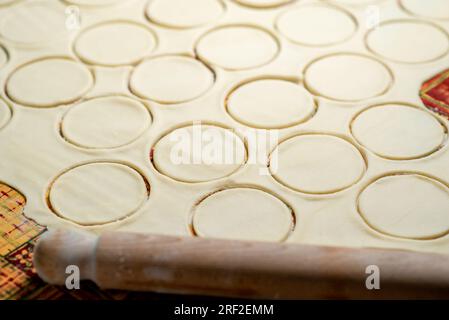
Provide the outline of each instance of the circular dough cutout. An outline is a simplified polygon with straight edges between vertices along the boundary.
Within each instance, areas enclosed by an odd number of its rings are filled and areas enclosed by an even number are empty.
[[[117,163],[90,163],[73,168],[64,173],[57,178],[52,185],[49,194],[49,202],[53,211],[59,216],[63,218],[81,225],[89,226],[96,225],[100,225],[121,220],[133,214],[141,207],[148,197],[148,190],[146,182],[140,174],[135,170],[125,165]]]
[[[214,84],[215,76],[213,72],[205,65],[196,59],[184,56],[161,56],[144,61],[135,68],[130,80],[130,87],[133,92],[140,97],[150,99],[162,103],[169,104],[180,103],[192,100],[204,94]]]
[[[277,20],[276,27],[286,38],[295,43],[312,46],[322,46],[336,44],[344,41],[350,38],[354,33],[357,26],[354,18],[348,13],[336,7],[324,5],[308,5],[290,9],[281,14]]]
[[[249,82],[238,87],[229,95],[227,102],[227,110],[232,117],[243,124],[253,127],[260,128],[272,129],[288,127],[308,120],[315,113],[316,107],[312,95],[299,85],[286,80],[268,79],[262,79]]]
[[[193,183],[210,181],[222,178],[230,175],[239,169],[246,162],[246,148],[242,140],[235,134],[231,130],[211,125],[191,125],[176,129],[163,137],[157,142],[152,151],[152,158],[154,166],[160,173],[178,181]]]
[[[269,8],[281,6],[292,2],[296,0],[235,0],[236,2],[241,4],[247,6],[255,8]]]
[[[0,68],[2,68],[8,61],[8,55],[5,49],[0,45]]]
[[[183,0],[154,0],[147,5],[146,14],[151,21],[163,26],[175,28],[189,28],[204,25],[218,20],[225,10],[224,3],[219,0],[191,0],[187,1]]]
[[[350,102],[354,102],[371,98],[384,94],[389,88],[393,81],[391,73],[385,65],[378,61],[369,57],[350,53],[343,53],[325,56],[314,61],[305,69],[305,86],[314,94],[330,99]]]
[[[54,1],[39,1],[37,2],[25,2],[8,9],[8,13],[1,19],[0,26],[0,35],[4,38],[12,42],[24,45],[42,45],[42,44],[68,34],[66,26],[66,17],[63,6]]]
[[[22,66],[15,70],[8,80],[6,86],[6,92],[13,101],[24,105],[36,107],[52,107],[73,102],[82,97],[93,85],[93,77],[91,73],[85,66],[67,58],[45,58],[45,59],[33,61]]]
[[[196,49],[197,54],[205,61],[213,65],[216,65],[225,69],[234,70],[250,69],[267,64],[275,58],[279,50],[279,45],[276,39],[269,33],[257,27],[237,25],[231,25],[229,26],[223,26],[212,30],[202,36],[197,44]]]
[[[358,182],[366,171],[366,165],[363,156],[357,148],[345,140],[341,138],[334,136],[319,134],[309,134],[296,136],[281,143],[270,156],[270,170],[274,178],[283,185],[300,192],[314,194],[326,194],[338,192],[351,186]]]
[[[411,239],[434,239],[449,233],[449,189],[443,183],[428,177],[417,174],[399,174],[382,177],[371,184],[360,194],[358,204],[359,212],[368,225],[380,232],[392,236]]]
[[[423,17],[435,19],[449,19],[449,6],[447,0],[428,0],[424,1],[420,0],[400,0],[401,6],[409,13],[413,15]]]
[[[418,158],[426,156],[439,149],[446,140],[447,131],[439,121],[429,113],[416,107],[405,105],[390,104],[372,107],[359,114],[353,121],[351,127],[352,134],[357,141],[365,147],[381,157],[398,160],[405,160]]]
[[[130,65],[138,62],[148,55],[155,49],[157,41],[155,35],[147,28],[143,25],[134,22],[124,21],[111,22],[103,23],[90,27],[82,32],[80,36],[76,40],[74,48],[76,54],[86,63],[108,66]]]
[[[1,99],[0,100],[0,129],[4,127],[7,124],[11,117],[11,110],[9,106]]]
[[[418,21],[402,20],[404,21],[391,21],[382,24],[368,33],[366,40],[368,48],[374,53],[381,57],[395,62],[408,63],[423,63],[436,60],[447,54],[449,50],[449,39],[447,34],[441,29],[429,23]]]
[[[70,142],[76,145],[87,148],[113,148],[122,146],[130,143],[137,139],[149,126],[152,120],[148,109],[141,103],[137,101],[126,97],[116,96],[110,96],[91,99],[74,106],[70,109],[63,119],[61,127],[61,132],[64,138]]]
[[[243,240],[280,242],[286,239],[294,226],[293,212],[284,202],[271,194],[258,189],[239,187],[235,188],[227,189],[216,192],[202,200],[194,209],[193,216],[193,228],[197,235],[203,237]]]

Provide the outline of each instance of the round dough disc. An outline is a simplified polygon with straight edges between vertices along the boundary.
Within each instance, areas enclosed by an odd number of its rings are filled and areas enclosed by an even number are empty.
[[[9,107],[4,101],[0,99],[0,130],[3,126],[4,127],[11,117],[11,111]]]
[[[51,188],[49,195],[49,199],[53,210],[60,216],[66,219],[82,225],[98,225],[116,221],[123,219],[129,216],[139,209],[147,198],[148,194],[147,188],[145,182],[140,174],[136,171],[128,166],[116,163],[90,163],[69,170],[57,178]]]
[[[308,89],[313,93],[330,99],[353,102],[371,98],[381,95],[387,91],[392,82],[392,76],[388,69],[381,63],[371,58],[355,54],[335,54],[326,56],[314,61],[305,71],[305,82]]]
[[[66,26],[66,17],[63,6],[54,1],[41,1],[37,2],[25,2],[11,8],[8,12],[0,21],[0,35],[6,39],[13,42],[25,45],[41,45],[44,43],[68,34]]]
[[[168,104],[185,102],[197,98],[206,92],[214,84],[214,75],[212,71],[201,62],[193,58],[182,56],[162,56],[143,61],[134,71],[130,80],[130,86],[133,92],[141,97]]]
[[[356,140],[361,144],[373,152],[383,157],[393,159],[412,159],[425,156],[437,150],[442,145],[446,138],[446,133],[444,128],[440,122],[433,116],[427,112],[414,107],[403,105],[384,105],[370,108],[364,111],[355,118],[352,124],[352,132]]]
[[[149,126],[151,122],[151,117],[149,112],[145,106],[139,102],[129,98],[117,96],[111,96],[92,99],[81,103],[72,107],[63,119],[61,128],[64,138],[70,142],[82,147],[91,148],[112,148],[122,146],[130,143],[139,137]]]
[[[312,116],[315,111],[315,106],[313,97],[302,87],[290,81],[270,79],[257,80],[244,84],[231,93],[227,102],[227,109],[231,116],[240,122],[253,127],[270,129],[288,127],[306,121]]]
[[[16,70],[9,79],[7,83],[6,90],[11,99],[20,104],[37,107],[51,107],[72,102],[82,97],[93,85],[93,78],[91,72],[83,65],[71,60],[63,58],[46,58],[48,59],[39,60],[23,65]]]
[[[156,45],[156,39],[153,33],[146,27],[137,23],[122,21],[103,23],[86,29],[77,39],[74,47],[76,52],[81,59],[87,63],[109,66],[114,66],[134,64],[142,59],[153,51]]]
[[[295,0],[234,0],[238,3],[248,6],[258,8],[267,8],[280,6],[291,2]]]
[[[353,18],[349,14],[342,10],[332,6],[320,5],[309,5],[307,6],[302,6],[291,9],[283,13],[278,19],[276,23],[278,30],[288,39],[296,43],[306,45],[317,46],[330,45],[338,43],[348,39],[356,31],[356,24]]]
[[[4,48],[0,46],[0,68],[4,66],[7,62],[8,60],[8,56]]]
[[[367,36],[367,45],[369,49],[379,56],[396,62],[411,63],[423,63],[435,60],[447,54],[449,50],[449,39],[446,33],[431,24],[423,22],[403,21],[383,23],[377,28],[373,29]]]
[[[276,197],[266,192],[257,189],[247,188],[233,188],[217,192],[209,196],[199,203],[194,210],[193,223],[194,230],[198,236],[206,237],[230,239],[260,241],[284,241],[293,227],[293,222],[292,211],[286,204]]]
[[[159,172],[176,180],[186,182],[201,182],[214,180],[230,175],[240,168],[246,160],[246,149],[242,140],[228,129],[218,127],[209,125],[193,125],[176,129],[159,140],[153,150],[153,161],[156,168]]]
[[[212,64],[226,69],[235,70],[248,69],[258,67],[268,63],[276,56],[279,50],[278,44],[274,37],[264,30],[255,27],[245,26],[227,26],[220,27],[209,32],[202,37],[198,43],[196,49],[197,54],[204,60]]]
[[[426,239],[435,238],[444,235],[449,231],[449,191],[447,187],[440,182],[424,176],[416,174],[387,176],[379,179],[370,185],[360,194],[359,201],[359,210],[361,215],[369,225],[380,232],[394,236],[413,239]]]
[[[276,180],[290,188],[300,192],[316,194],[320,194],[333,193],[349,187],[359,181],[365,171],[366,167],[364,160],[358,149],[348,142],[340,138],[333,136],[317,134],[310,135],[299,135],[282,142],[274,151],[270,157],[270,170]]]
[[[414,15],[419,16],[436,19],[449,19],[449,6],[447,0],[428,0],[424,1],[420,0],[400,0],[401,6],[410,13]]]
[[[158,24],[169,27],[180,28],[189,28],[203,25],[218,20],[220,16],[224,13],[224,4],[219,0],[191,0],[187,1],[183,0],[155,0],[150,2],[146,10],[147,17],[152,21]]]

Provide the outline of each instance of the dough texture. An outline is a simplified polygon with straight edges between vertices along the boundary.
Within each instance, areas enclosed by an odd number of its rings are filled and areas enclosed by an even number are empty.
[[[400,3],[404,9],[414,15],[419,16],[430,18],[439,19],[449,19],[449,8],[448,4],[446,0],[428,0],[424,1],[420,0],[400,0]]]
[[[200,236],[218,238],[247,240],[260,241],[281,241],[285,239],[293,227],[293,218],[291,209],[283,202],[275,196],[260,190],[248,188],[232,188],[216,192],[209,196],[199,203],[194,209],[193,224],[195,232]]]
[[[0,129],[4,127],[6,125],[9,120],[11,116],[11,111],[9,107],[4,101],[0,99]]]
[[[8,60],[8,56],[5,50],[1,45],[0,47],[0,68],[4,66],[7,62]]]

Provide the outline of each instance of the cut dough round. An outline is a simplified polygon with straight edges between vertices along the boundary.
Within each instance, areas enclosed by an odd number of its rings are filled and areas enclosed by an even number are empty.
[[[258,8],[268,8],[280,6],[295,1],[293,0],[234,0],[238,3],[248,6]]]
[[[191,183],[210,181],[230,175],[239,169],[246,162],[246,149],[242,140],[230,130],[215,126],[198,124],[180,128],[173,131],[162,138],[157,142],[153,149],[153,162],[156,168],[159,172],[176,180]]]
[[[116,163],[91,163],[73,168],[59,176],[52,185],[49,194],[49,201],[54,212],[61,217],[81,225],[99,225],[121,220],[131,215],[137,211],[147,199],[148,195],[147,185],[141,175],[135,170],[125,165]]]
[[[178,28],[189,28],[203,25],[212,22],[217,21],[224,12],[225,8],[221,0],[191,0],[187,1],[183,0],[154,0],[147,5],[146,13],[147,17],[152,21],[163,26]]]
[[[429,113],[412,106],[400,105],[392,104],[372,107],[364,111],[356,117],[352,123],[351,129],[355,139],[361,144],[373,152],[382,157],[401,160],[419,158],[427,155],[439,149],[446,139],[446,131],[442,124],[433,116]]]
[[[79,146],[89,148],[112,148],[122,146],[130,143],[139,137],[149,126],[152,120],[148,109],[141,103],[129,98],[118,96],[113,96],[109,97],[101,97],[86,101],[72,107],[63,119],[61,129],[63,135],[66,140]]]
[[[303,193],[322,194],[333,193],[347,188],[358,182],[366,171],[366,165],[362,155],[356,147],[343,139],[334,136],[318,134],[309,134],[296,136],[281,143],[270,156],[270,170],[273,176],[276,180],[290,188]]]
[[[10,108],[4,101],[0,99],[0,129],[4,127],[10,119],[11,117],[11,110]]]
[[[277,242],[285,240],[294,226],[293,212],[284,202],[269,193],[257,189],[240,187],[236,188],[227,189],[214,193],[201,201],[195,208],[193,214],[193,226],[197,236],[216,238],[259,241],[270,241]]]
[[[2,68],[8,61],[8,55],[5,49],[0,45],[0,68]]]
[[[393,21],[381,24],[378,28],[373,29],[366,38],[366,42],[369,49],[379,56],[396,62],[411,63],[423,63],[432,61],[442,57],[449,52],[449,39],[446,33],[442,30],[429,23],[418,21],[402,20],[404,21]]]
[[[28,63],[20,67],[12,74],[7,83],[6,90],[11,99],[20,104],[36,107],[49,107],[56,106],[72,102],[82,97],[93,85],[93,77],[91,73],[85,66],[67,58],[47,58]]]
[[[306,121],[313,115],[316,109],[313,97],[302,87],[292,82],[284,80],[267,79],[257,80],[244,84],[233,91],[228,98],[227,103],[227,110],[233,118],[242,123],[252,127],[271,129],[287,127]]]
[[[386,66],[374,59],[357,54],[345,53],[326,56],[320,58],[307,67],[305,74],[305,83],[308,89],[313,93],[330,99],[353,102],[371,98],[381,95],[387,91],[392,82],[392,77],[390,72]]]
[[[4,38],[15,43],[26,45],[41,45],[44,43],[68,34],[66,26],[66,17],[63,6],[54,1],[39,1],[37,2],[25,2],[19,5],[13,7],[9,10],[8,14],[2,17],[0,24],[0,35]]]
[[[285,37],[294,42],[299,44],[315,46],[332,45],[346,40],[352,36],[356,29],[356,23],[353,17],[348,13],[336,7],[324,5],[309,5],[292,8],[280,15],[276,23],[276,27]]]
[[[160,56],[142,62],[134,71],[130,80],[130,86],[133,92],[141,97],[168,104],[185,102],[197,98],[203,94],[213,85],[215,76],[211,70],[201,62],[193,58],[182,56]]]
[[[359,196],[359,212],[366,222],[373,228],[382,233],[398,237],[414,239],[429,239],[439,237],[449,232],[449,189],[442,183],[422,175],[416,174],[402,174],[383,177],[370,184]]]
[[[231,25],[220,27],[208,32],[201,38],[197,44],[196,49],[197,54],[204,60],[212,64],[226,69],[235,70],[248,69],[258,67],[268,63],[276,56],[279,50],[279,46],[277,40],[269,33],[259,28],[248,26]]]
[[[419,16],[436,19],[449,19],[449,6],[447,0],[428,0],[424,1],[420,0],[400,0],[401,5],[405,10],[414,15]]]
[[[102,23],[89,28],[82,32],[75,43],[74,49],[80,59],[89,64],[96,64],[108,66],[128,65],[136,63],[152,52],[156,46],[156,37],[148,28],[143,25],[133,22],[121,21]]]

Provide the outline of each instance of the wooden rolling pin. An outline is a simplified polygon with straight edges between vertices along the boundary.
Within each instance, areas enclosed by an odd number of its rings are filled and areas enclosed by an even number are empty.
[[[67,230],[50,231],[39,241],[35,249],[34,262],[37,271],[41,278],[50,283],[64,285],[67,276],[65,268],[69,265],[78,265],[82,279],[91,279],[102,288],[190,294],[213,295],[252,298],[281,298],[285,299],[306,298],[449,298],[449,256],[392,250],[337,248],[302,245],[235,241],[121,233],[106,233],[99,237]],[[380,289],[368,290],[365,284],[368,275],[366,271],[368,265],[377,265],[380,271]]]

